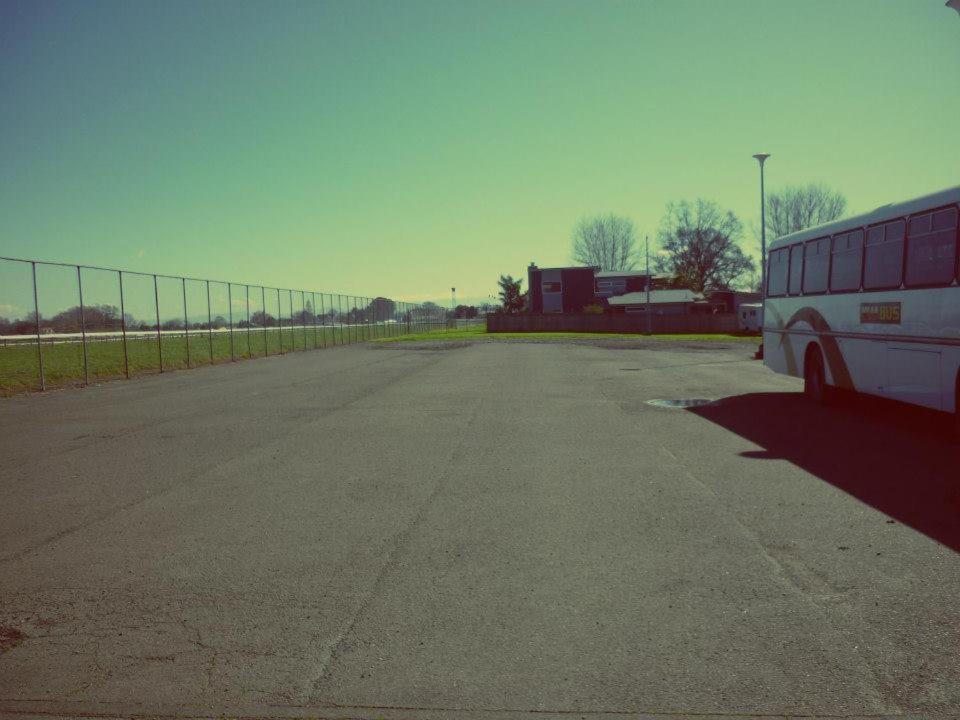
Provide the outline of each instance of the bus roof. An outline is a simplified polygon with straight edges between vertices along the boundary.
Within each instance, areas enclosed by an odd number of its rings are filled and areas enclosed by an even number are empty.
[[[904,202],[884,205],[870,212],[833,221],[784,236],[773,241],[768,248],[768,252],[784,246],[829,235],[849,229],[862,227],[887,220],[906,216],[921,211],[960,202],[960,185]]]

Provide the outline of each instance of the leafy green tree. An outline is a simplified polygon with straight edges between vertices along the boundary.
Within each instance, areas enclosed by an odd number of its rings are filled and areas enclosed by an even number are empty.
[[[524,310],[526,303],[526,293],[522,292],[521,288],[523,280],[519,278],[515,279],[509,275],[501,275],[498,281],[499,291],[499,295],[501,302],[501,308],[503,312],[514,314]]]

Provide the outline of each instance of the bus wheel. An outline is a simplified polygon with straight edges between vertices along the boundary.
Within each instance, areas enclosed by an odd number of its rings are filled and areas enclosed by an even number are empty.
[[[808,351],[804,367],[804,394],[817,405],[826,405],[828,398],[828,388],[826,383],[824,366],[821,353],[815,345]]]

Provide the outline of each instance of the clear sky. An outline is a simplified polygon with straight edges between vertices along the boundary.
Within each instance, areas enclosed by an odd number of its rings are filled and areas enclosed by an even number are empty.
[[[525,275],[526,264],[570,264],[570,230],[581,215],[613,211],[633,218],[641,234],[654,234],[668,201],[703,196],[735,211],[747,227],[759,221],[758,174],[753,152],[768,151],[767,188],[819,180],[847,194],[851,213],[960,183],[960,17],[938,0],[755,0],[383,2],[0,2],[0,255],[87,263],[148,271],[409,299],[445,298],[456,285],[459,297],[478,302],[494,292],[498,274]],[[753,253],[755,242],[748,230],[744,246]]]

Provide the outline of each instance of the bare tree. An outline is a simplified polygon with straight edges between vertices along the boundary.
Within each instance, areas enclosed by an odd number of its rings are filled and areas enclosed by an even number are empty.
[[[727,289],[745,274],[755,270],[754,261],[742,251],[738,244],[742,233],[742,224],[731,211],[723,211],[715,202],[699,199],[692,203],[685,201],[669,204],[657,235],[662,249],[656,263],[658,272],[668,272],[674,276],[676,286],[692,289],[697,292],[719,289]]]
[[[801,230],[837,219],[843,215],[846,210],[847,202],[844,196],[822,184],[812,183],[803,186],[787,186],[782,191],[766,195],[766,221],[770,237],[777,238]]]
[[[574,261],[589,266],[597,266],[606,271],[617,271],[633,269],[635,262],[635,232],[633,222],[627,218],[611,214],[580,219],[574,229],[572,239],[572,257]]]

